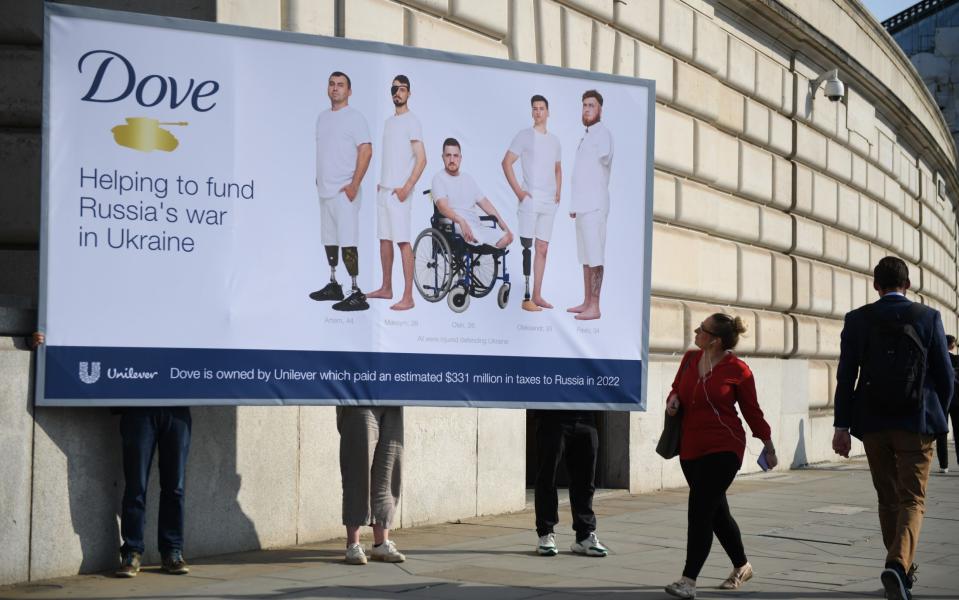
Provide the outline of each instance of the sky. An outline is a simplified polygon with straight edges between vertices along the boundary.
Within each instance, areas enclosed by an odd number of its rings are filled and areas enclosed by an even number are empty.
[[[862,0],[863,4],[867,7],[880,22],[917,3],[920,0]]]

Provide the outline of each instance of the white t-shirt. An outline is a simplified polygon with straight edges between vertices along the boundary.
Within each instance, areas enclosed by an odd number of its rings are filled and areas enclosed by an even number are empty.
[[[598,210],[609,211],[609,194],[608,187],[614,147],[612,136],[608,129],[600,122],[587,128],[578,146],[571,182],[572,192],[572,201],[568,211],[577,213]]]
[[[536,197],[552,200],[556,194],[556,184],[555,167],[556,163],[561,162],[561,145],[558,137],[550,133],[541,133],[530,127],[517,133],[510,145],[509,151],[518,156],[521,162],[524,182],[522,188]]]
[[[316,138],[316,178],[318,191],[320,198],[331,198],[336,196],[342,188],[350,183],[354,175],[359,145],[371,142],[368,125],[362,114],[351,107],[346,106],[336,111],[328,109],[319,114],[317,119],[315,132]]]
[[[416,160],[412,145],[412,141],[422,141],[422,128],[419,120],[412,112],[408,111],[400,115],[394,115],[387,119],[384,126],[380,185],[389,188],[399,188],[403,186],[413,170]]]
[[[468,219],[472,217],[477,217],[484,213],[475,204],[485,197],[474,180],[470,175],[461,172],[456,176],[451,176],[444,170],[437,173],[432,180],[432,195],[435,201],[446,199],[450,207],[457,213]]]

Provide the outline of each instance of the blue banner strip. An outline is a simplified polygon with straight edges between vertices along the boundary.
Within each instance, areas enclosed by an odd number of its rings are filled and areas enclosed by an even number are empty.
[[[220,404],[355,404],[400,403],[410,405],[544,407],[583,406],[643,410],[641,360],[629,360],[319,351],[96,347],[47,346],[43,404],[56,405],[59,398],[72,404],[109,405],[118,400],[142,400],[157,404],[187,400]]]

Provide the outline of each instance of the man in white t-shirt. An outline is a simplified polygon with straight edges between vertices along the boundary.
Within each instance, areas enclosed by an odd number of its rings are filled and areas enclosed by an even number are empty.
[[[613,154],[613,139],[610,132],[601,122],[603,99],[597,90],[587,90],[582,97],[582,122],[586,129],[578,147],[571,181],[572,193],[570,216],[575,219],[578,260],[583,265],[584,287],[584,299],[581,304],[568,309],[579,320],[600,319],[600,295],[604,274],[606,231],[610,200],[608,187]]]
[[[452,220],[456,231],[471,245],[486,245],[503,249],[511,243],[513,235],[505,221],[500,215],[493,204],[485,197],[471,176],[460,171],[462,157],[460,143],[454,138],[447,138],[443,145],[444,171],[438,172],[432,180],[432,196],[437,208],[442,215]],[[480,212],[494,217],[502,234],[495,227],[491,227],[480,220]]]
[[[507,181],[518,199],[519,235],[523,250],[523,268],[526,285],[522,308],[530,312],[554,307],[542,297],[541,292],[546,259],[555,215],[559,203],[562,178],[561,161],[561,146],[558,138],[546,130],[546,123],[549,115],[548,100],[541,95],[534,95],[531,99],[533,126],[522,130],[514,137],[502,161],[502,165]],[[534,240],[536,253],[533,267],[534,279],[532,298],[530,292],[529,285],[531,250]],[[517,179],[513,167],[518,158],[521,162],[523,177],[522,186]]]
[[[348,105],[351,89],[351,81],[345,73],[337,71],[330,75],[328,82],[328,96],[331,102],[331,108],[322,112],[317,118],[315,134],[316,144],[316,182],[321,212],[321,238],[331,270],[330,281],[325,287],[310,294],[311,299],[319,301],[338,301],[331,307],[336,310],[349,311],[369,309],[366,298],[357,285],[358,265],[359,214],[361,197],[360,184],[368,168],[372,155],[372,148],[368,125],[363,115]],[[345,299],[342,288],[336,279],[335,272],[340,251],[345,265],[352,280],[352,292]]]
[[[395,114],[386,120],[384,127],[381,177],[377,189],[377,229],[380,245],[383,280],[380,288],[368,294],[368,298],[393,299],[392,285],[393,242],[399,247],[404,277],[404,290],[400,301],[390,307],[394,310],[407,310],[413,308],[413,260],[410,223],[413,190],[426,165],[426,158],[420,121],[408,108],[408,99],[411,93],[409,79],[403,74],[394,77],[390,88]]]

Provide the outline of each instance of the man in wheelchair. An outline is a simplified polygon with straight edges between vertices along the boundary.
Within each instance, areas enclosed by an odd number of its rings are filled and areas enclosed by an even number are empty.
[[[469,307],[470,297],[481,298],[492,292],[497,282],[501,282],[496,295],[498,307],[505,308],[509,300],[510,282],[505,259],[513,234],[492,203],[483,194],[472,177],[460,171],[462,155],[459,142],[453,138],[447,138],[443,145],[444,170],[434,176],[431,190],[434,203],[434,214],[430,221],[431,226],[419,234],[413,247],[414,261],[414,282],[422,297],[429,302],[437,302],[445,298],[453,312],[463,312]]]
[[[493,204],[485,197],[472,177],[460,171],[462,157],[460,143],[454,138],[448,138],[444,141],[442,157],[444,164],[444,171],[437,173],[432,180],[432,195],[438,212],[453,222],[455,233],[461,235],[465,242],[473,246],[488,246],[480,251],[490,252],[507,247],[513,240],[512,232]],[[480,211],[493,218],[493,228],[482,221]]]

